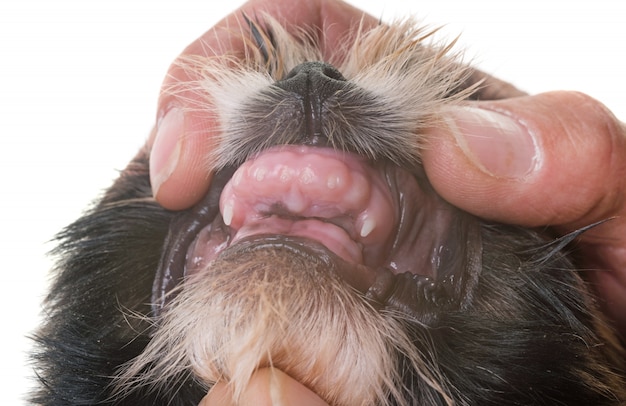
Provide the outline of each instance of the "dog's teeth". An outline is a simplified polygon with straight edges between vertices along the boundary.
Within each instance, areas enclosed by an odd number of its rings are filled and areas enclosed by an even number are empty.
[[[328,189],[333,189],[337,188],[340,182],[340,176],[337,174],[332,174],[327,178],[327,182],[326,184]]]
[[[285,166],[280,171],[279,178],[282,183],[286,183],[291,181],[294,176],[297,176],[297,171],[292,168]]]
[[[228,203],[224,206],[222,215],[224,223],[226,226],[230,226],[232,222],[234,210],[234,201],[229,199]]]
[[[371,232],[375,229],[376,225],[376,224],[375,220],[369,217],[366,217],[361,227],[360,234],[361,237],[364,238],[371,234]]]
[[[301,170],[298,177],[300,183],[305,185],[310,184],[315,181],[316,177],[315,173],[311,168],[307,167]]]
[[[256,167],[253,172],[253,178],[260,182],[264,180],[266,175],[268,172],[267,168],[260,166],[261,167]]]
[[[293,194],[283,201],[283,202],[290,213],[297,214],[302,214],[309,206],[309,202],[305,199],[304,199],[302,195],[298,194]]]
[[[244,173],[243,175],[243,171],[239,170],[237,170],[234,175],[232,180],[233,184],[234,187],[238,187],[241,183],[243,179]]]

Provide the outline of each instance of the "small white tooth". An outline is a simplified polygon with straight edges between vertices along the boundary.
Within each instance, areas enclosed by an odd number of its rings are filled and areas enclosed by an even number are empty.
[[[309,206],[308,201],[298,194],[291,194],[289,198],[283,201],[287,209],[291,213],[298,214],[302,214]]]
[[[237,170],[233,178],[233,184],[235,187],[240,185],[243,178],[243,171],[239,170]]]
[[[234,210],[234,202],[235,201],[231,200],[224,206],[222,215],[225,225],[230,226],[233,218]]]
[[[327,187],[330,189],[335,189],[338,185],[340,180],[338,175],[330,175],[327,179]]]
[[[285,167],[281,169],[279,178],[281,182],[285,183],[290,181],[296,174],[294,170],[288,167]]]
[[[299,179],[302,184],[311,184],[315,179],[315,173],[310,167],[306,167],[301,171],[299,175]]]
[[[259,167],[254,170],[254,174],[253,175],[256,180],[260,182],[263,181],[267,173],[267,169],[264,167]]]
[[[367,217],[364,221],[361,228],[360,235],[360,236],[364,238],[371,234],[371,232],[375,229],[376,225],[376,223],[374,219]]]

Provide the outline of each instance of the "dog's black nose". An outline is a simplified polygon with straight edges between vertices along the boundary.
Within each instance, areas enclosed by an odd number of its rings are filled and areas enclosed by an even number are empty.
[[[318,93],[322,92],[327,95],[329,95],[339,90],[345,86],[346,79],[342,75],[337,69],[328,63],[317,61],[306,62],[299,65],[294,68],[283,78],[274,84],[280,88],[291,92],[304,95],[309,92],[314,93]]]
[[[322,124],[327,107],[325,103],[336,94],[349,88],[349,83],[337,69],[328,63],[317,61],[303,63],[295,67],[282,79],[274,83],[274,86],[294,94],[301,100],[302,112],[306,121],[306,135],[309,141],[314,141],[323,135],[322,128]]]

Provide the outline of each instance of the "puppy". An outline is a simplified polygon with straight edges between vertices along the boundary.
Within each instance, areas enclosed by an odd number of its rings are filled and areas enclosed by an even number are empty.
[[[579,233],[555,240],[534,231],[483,221],[446,203],[432,190],[420,164],[420,151],[429,146],[421,135],[423,128],[437,126],[439,113],[466,100],[492,97],[495,90],[479,81],[480,74],[463,64],[448,46],[426,45],[429,34],[410,21],[371,30],[354,29],[345,57],[323,60],[314,32],[292,36],[274,20],[267,18],[244,29],[245,57],[191,58],[181,63],[195,79],[170,92],[195,92],[204,101],[190,108],[212,111],[221,128],[206,162],[206,170],[215,174],[208,194],[194,208],[177,214],[163,209],[153,200],[148,171],[148,150],[143,149],[90,211],[59,234],[57,275],[46,303],[47,320],[37,335],[38,350],[34,355],[41,384],[32,401],[44,405],[196,405],[215,382],[227,382],[237,399],[256,369],[273,365],[307,386],[333,406],[559,404],[619,405],[626,401],[623,348],[602,318],[566,247]]]

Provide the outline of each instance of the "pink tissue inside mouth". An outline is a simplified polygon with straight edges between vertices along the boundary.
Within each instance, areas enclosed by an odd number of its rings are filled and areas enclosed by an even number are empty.
[[[222,192],[220,200],[220,210],[225,224],[230,227],[229,245],[249,236],[265,234],[283,235],[307,238],[319,242],[348,262],[362,264],[366,250],[378,250],[387,242],[397,222],[394,206],[389,188],[380,172],[370,166],[362,159],[352,154],[339,152],[325,148],[298,146],[283,146],[266,151],[246,162],[237,170]]]

